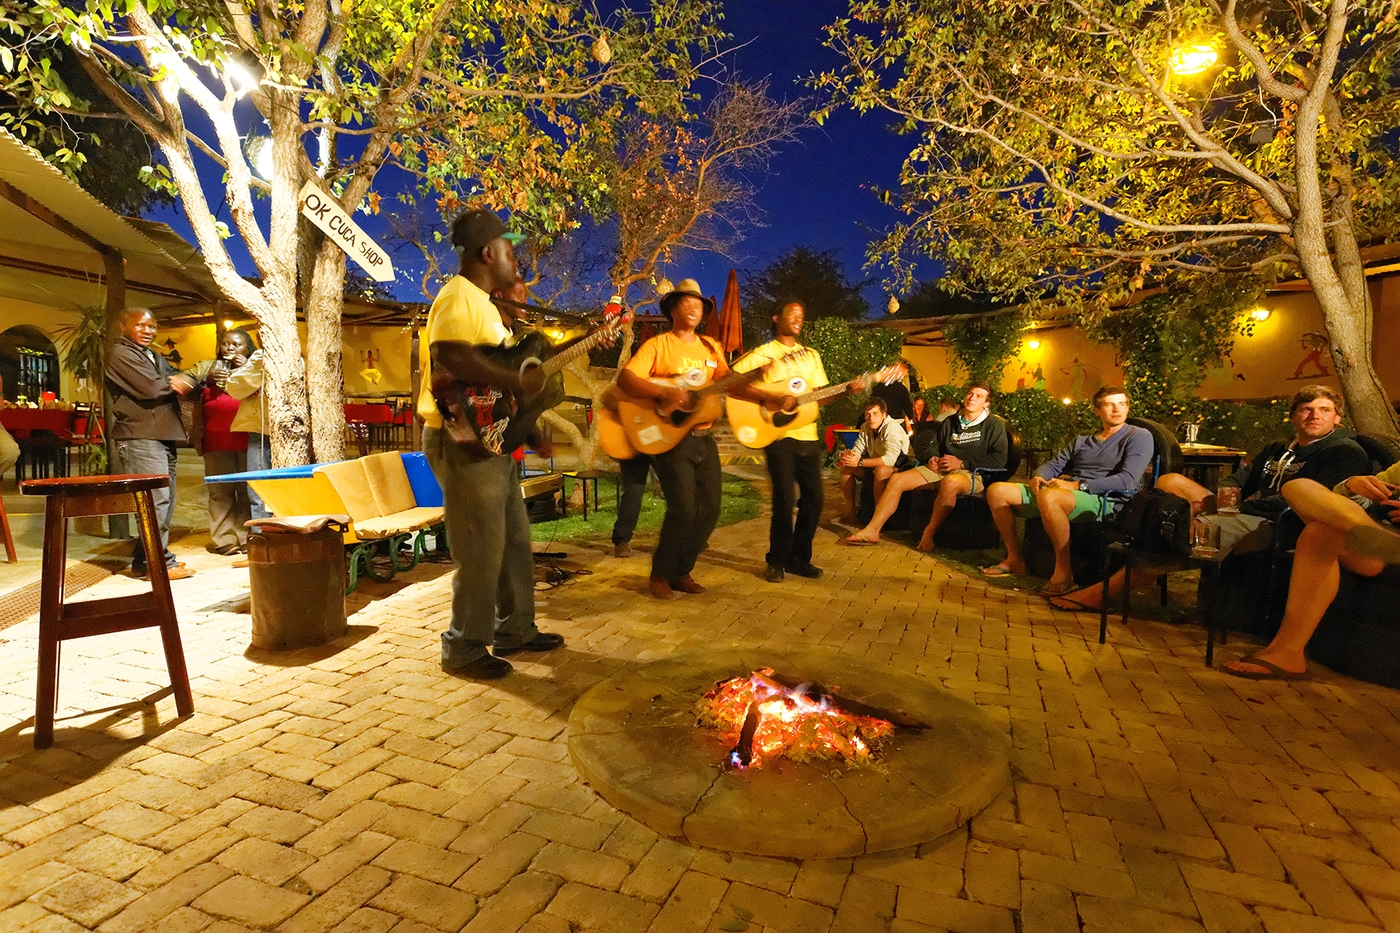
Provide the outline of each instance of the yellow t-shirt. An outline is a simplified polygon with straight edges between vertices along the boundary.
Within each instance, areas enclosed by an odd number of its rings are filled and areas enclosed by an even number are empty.
[[[781,391],[787,394],[799,395],[827,385],[828,379],[819,355],[815,350],[801,346],[787,347],[775,339],[754,349],[734,363],[735,372],[747,372],[771,361],[778,360],[801,349],[806,351],[793,360],[775,363],[764,376],[766,385],[776,390],[781,386]],[[817,425],[813,423],[787,431],[785,437],[797,440],[818,440]]]
[[[626,370],[642,378],[664,382],[690,390],[698,390],[728,374],[729,369],[721,351],[713,341],[699,336],[693,341],[684,341],[668,331],[646,341],[626,365]],[[709,423],[694,425],[697,429],[708,427]]]
[[[440,428],[443,423],[431,390],[431,344],[440,341],[456,341],[484,347],[500,347],[512,336],[489,295],[469,280],[459,275],[449,280],[436,297],[430,309],[426,325],[420,337],[420,363],[421,385],[418,412],[426,427]]]

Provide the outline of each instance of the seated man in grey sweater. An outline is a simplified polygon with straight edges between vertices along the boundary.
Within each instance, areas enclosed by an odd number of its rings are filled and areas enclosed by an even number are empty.
[[[866,404],[863,412],[864,424],[852,449],[839,455],[840,485],[844,500],[842,522],[850,524],[855,520],[857,509],[857,482],[863,478],[870,477],[874,484],[874,495],[877,502],[880,498],[900,456],[908,452],[910,439],[901,424],[889,416],[885,401],[878,397],[872,397]]]
[[[1055,567],[1050,579],[1039,592],[1052,597],[1075,589],[1070,562],[1070,521],[1084,514],[1100,515],[1102,494],[1111,491],[1137,491],[1154,453],[1154,442],[1150,431],[1126,424],[1130,399],[1122,386],[1104,386],[1095,393],[1092,406],[1102,425],[1098,433],[1076,437],[1069,446],[1038,468],[1029,486],[1015,483],[994,483],[985,496],[1008,554],[1002,562],[982,569],[985,576],[1000,576],[1025,572],[1026,566],[1015,532],[1016,509],[1027,517],[1039,514],[1055,554]]]

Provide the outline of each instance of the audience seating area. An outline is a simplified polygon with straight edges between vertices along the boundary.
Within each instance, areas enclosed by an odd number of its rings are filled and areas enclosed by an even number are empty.
[[[442,493],[422,453],[387,452],[339,462],[206,477],[205,483],[248,481],[274,515],[285,519],[319,515],[349,515],[351,522],[344,541],[349,548],[347,592],[354,591],[361,573],[383,583],[399,572],[415,566],[427,549],[427,535],[433,535],[433,548],[440,553],[447,549],[443,522]]]

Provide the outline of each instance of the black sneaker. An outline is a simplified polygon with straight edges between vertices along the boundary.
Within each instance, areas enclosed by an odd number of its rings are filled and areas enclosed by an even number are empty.
[[[817,579],[823,577],[823,570],[813,565],[809,562],[789,564],[786,568],[786,572],[802,577],[812,579]]]
[[[499,679],[511,673],[513,666],[509,661],[487,654],[463,665],[451,668],[444,666],[443,671],[453,676],[476,680],[490,680]]]
[[[556,633],[539,632],[532,639],[518,646],[510,647],[494,646],[493,650],[496,657],[500,658],[515,654],[521,651],[542,652],[553,650],[563,645],[565,640],[563,636]]]
[[[783,567],[775,564],[768,564],[765,571],[764,576],[765,581],[772,583],[778,583],[783,582],[785,575]]]

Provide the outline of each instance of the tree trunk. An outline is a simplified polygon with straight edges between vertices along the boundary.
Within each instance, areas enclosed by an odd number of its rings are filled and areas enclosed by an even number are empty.
[[[316,461],[323,463],[344,459],[345,421],[343,403],[343,350],[342,339],[343,285],[347,258],[343,249],[324,237],[317,253],[306,306],[307,346],[307,377],[313,453]]]
[[[1368,304],[1358,309],[1348,298],[1336,276],[1314,276],[1310,274],[1309,278],[1320,307],[1329,338],[1331,354],[1341,383],[1352,423],[1359,432],[1381,435],[1400,440],[1400,425],[1384,387],[1375,371],[1371,353],[1372,316]]]

